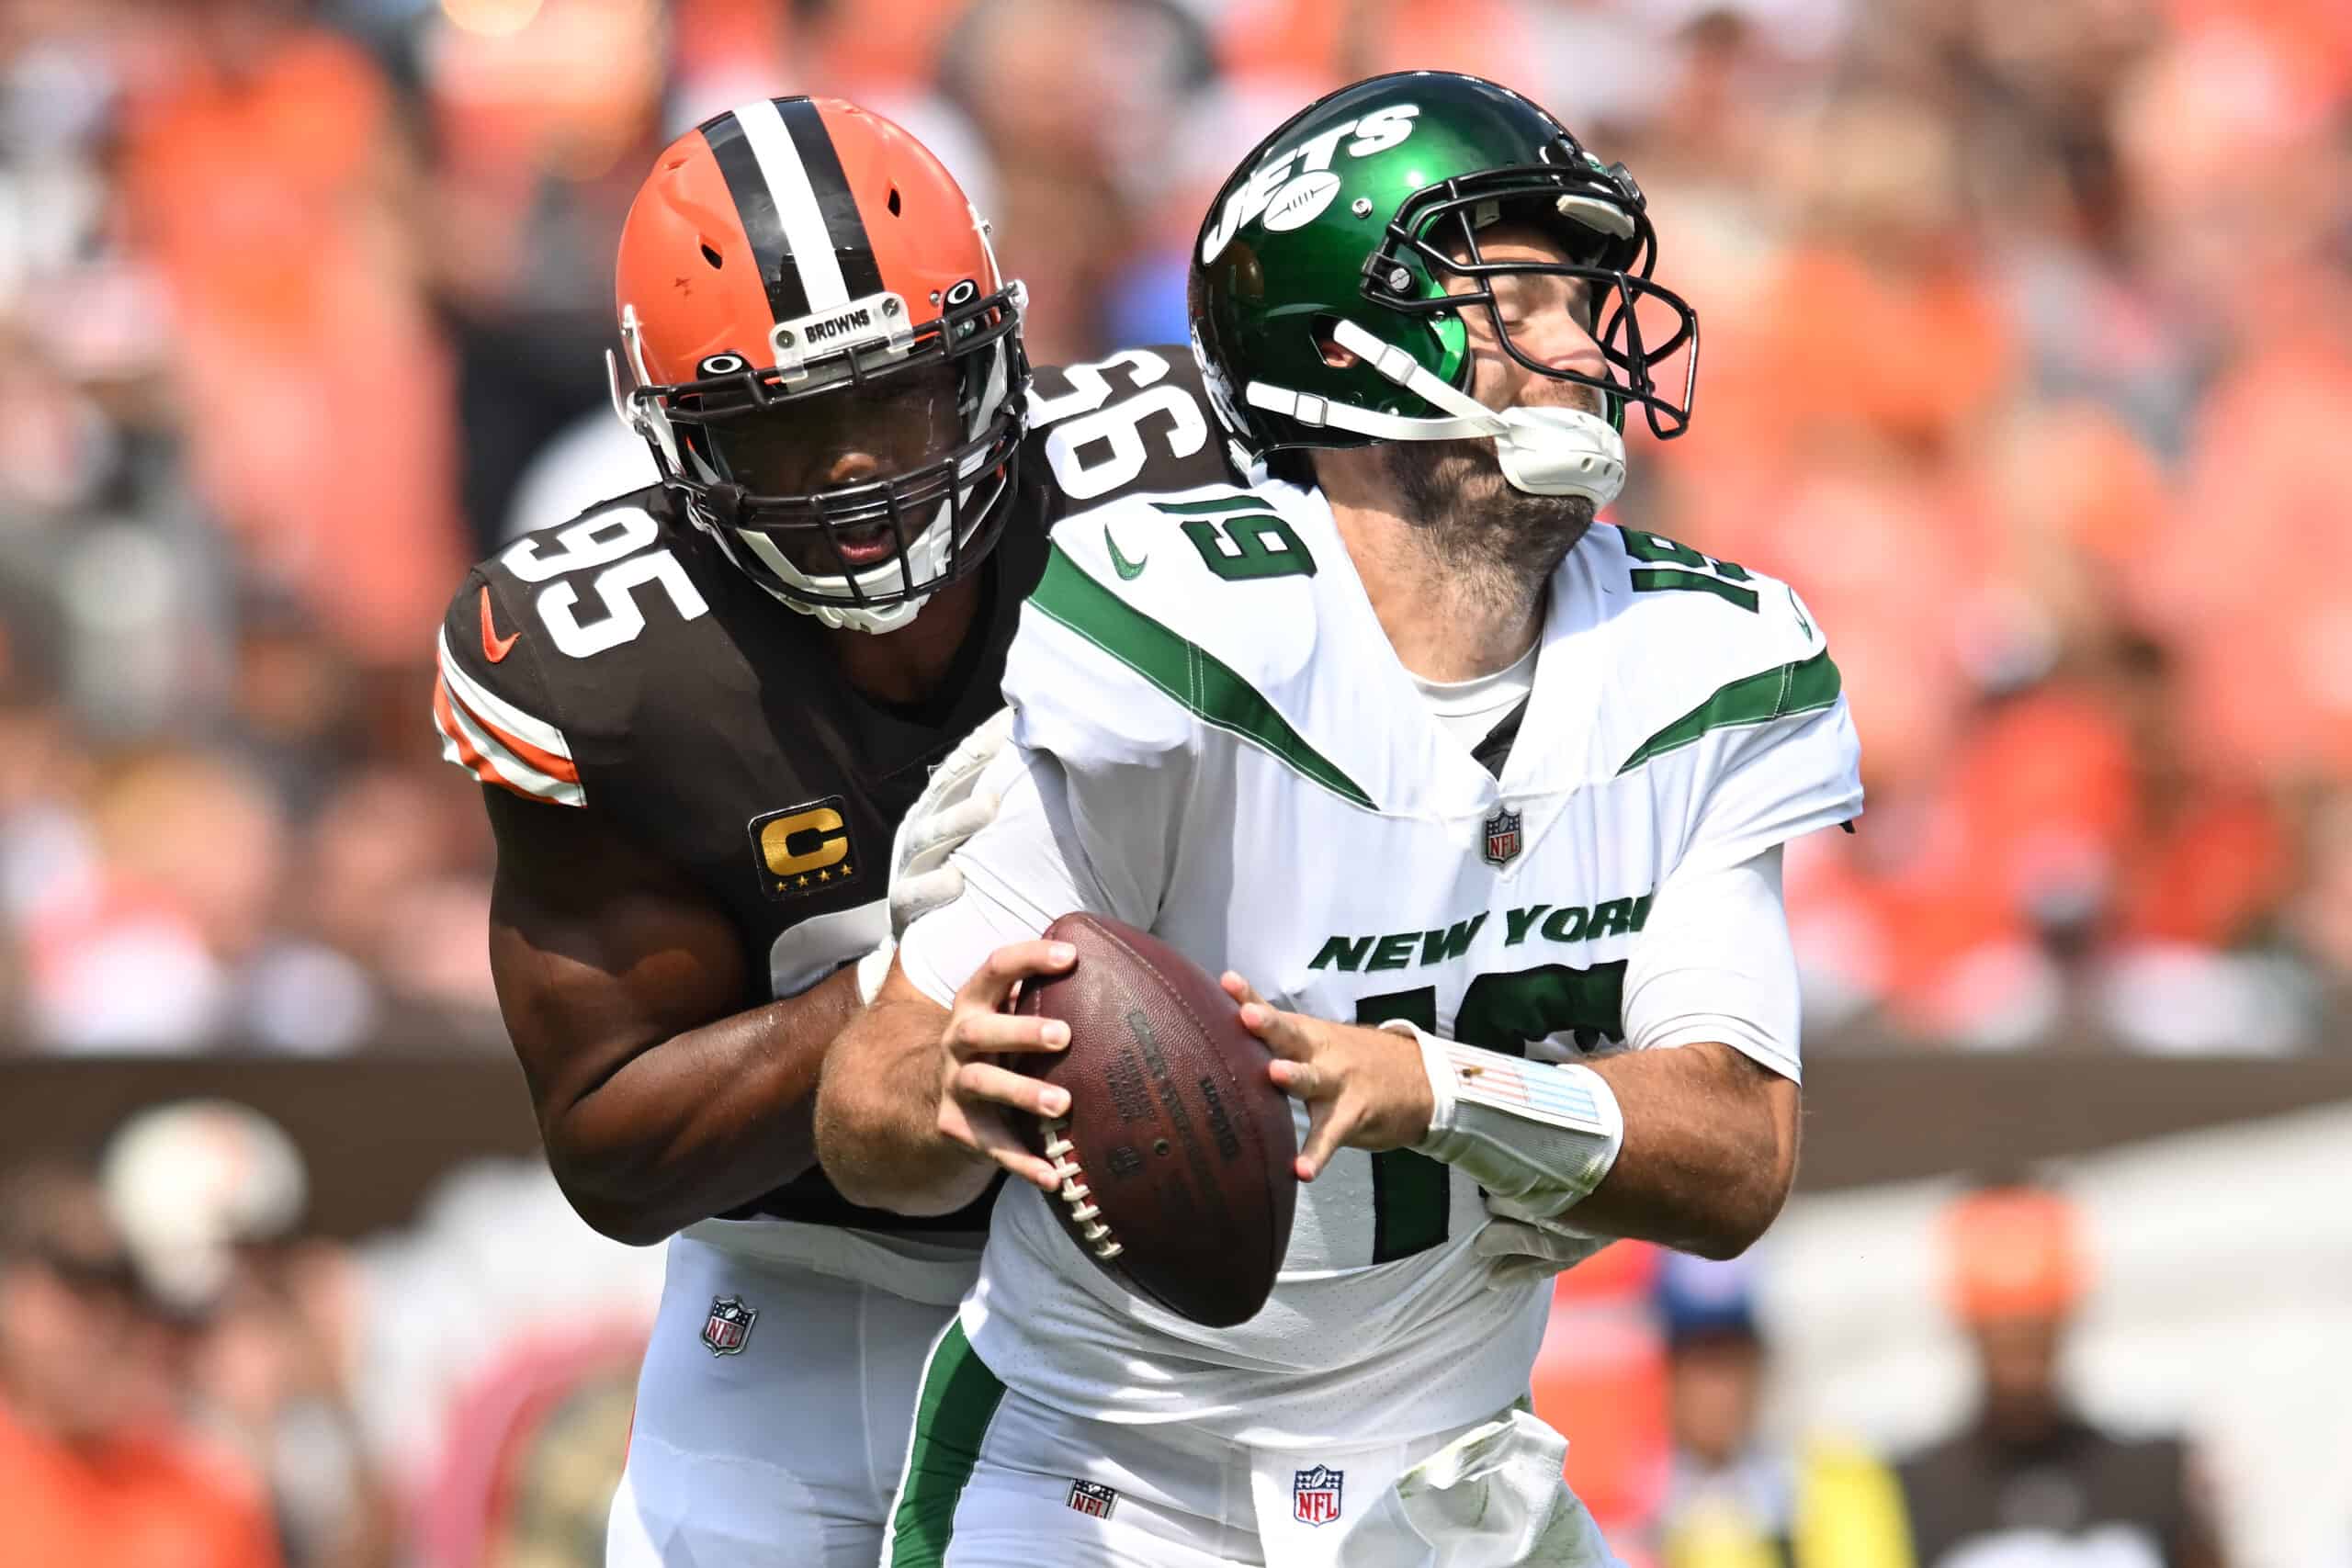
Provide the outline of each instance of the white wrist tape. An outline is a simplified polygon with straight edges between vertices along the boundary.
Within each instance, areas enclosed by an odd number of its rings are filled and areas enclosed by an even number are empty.
[[[1429,1131],[1415,1149],[1461,1169],[1492,1195],[1513,1201],[1514,1211],[1538,1219],[1557,1215],[1589,1195],[1611,1169],[1623,1142],[1623,1112],[1607,1081],[1586,1066],[1535,1063],[1433,1036],[1406,1021],[1394,1019],[1380,1027],[1416,1037],[1434,1100]]]
[[[870,1007],[888,974],[895,955],[896,942],[886,939],[857,962],[855,978],[861,1004]]]

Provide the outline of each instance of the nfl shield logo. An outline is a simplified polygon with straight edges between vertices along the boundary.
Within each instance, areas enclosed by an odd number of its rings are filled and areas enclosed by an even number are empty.
[[[1341,1516],[1343,1472],[1318,1465],[1311,1469],[1295,1472],[1294,1494],[1294,1512],[1295,1519],[1311,1526],[1319,1526],[1338,1520]]]
[[[1111,1487],[1081,1479],[1073,1481],[1068,1498],[1068,1506],[1074,1510],[1095,1517],[1108,1519],[1118,1499],[1118,1494]]]
[[[1521,817],[1507,808],[1498,808],[1497,813],[1486,819],[1484,826],[1485,840],[1484,858],[1489,864],[1498,867],[1506,865],[1520,854],[1521,847]]]
[[[744,1348],[759,1313],[738,1297],[727,1296],[714,1299],[701,1334],[702,1341],[714,1356],[740,1354]]]

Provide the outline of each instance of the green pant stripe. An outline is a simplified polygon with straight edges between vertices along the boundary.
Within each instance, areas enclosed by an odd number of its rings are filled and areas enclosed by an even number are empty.
[[[906,1471],[891,1528],[888,1568],[940,1568],[945,1562],[956,1510],[978,1461],[981,1443],[1005,1393],[1005,1386],[975,1354],[958,1321],[944,1332],[927,1365],[918,1403]]]

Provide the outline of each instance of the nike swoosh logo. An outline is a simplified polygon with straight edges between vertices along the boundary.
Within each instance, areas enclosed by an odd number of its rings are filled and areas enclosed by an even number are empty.
[[[481,590],[480,613],[483,654],[492,664],[503,660],[522,634],[519,630],[502,637],[496,635],[489,589],[485,586]]]
[[[1148,557],[1132,561],[1123,555],[1106,524],[1102,534],[1115,570],[1121,580],[1133,580],[1146,569]]]
[[[1804,615],[1794,594],[1792,587],[1787,590],[1792,612],[1809,641],[1815,635],[1813,626]]]

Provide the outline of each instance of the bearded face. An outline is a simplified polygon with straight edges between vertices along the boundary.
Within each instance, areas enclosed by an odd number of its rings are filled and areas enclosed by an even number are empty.
[[[1434,555],[1462,571],[1502,577],[1518,585],[1532,586],[1544,581],[1592,524],[1597,510],[1589,497],[1532,495],[1514,488],[1504,477],[1491,440],[1467,440],[1389,444],[1380,448],[1384,472],[1398,494],[1400,514],[1418,528]]]

